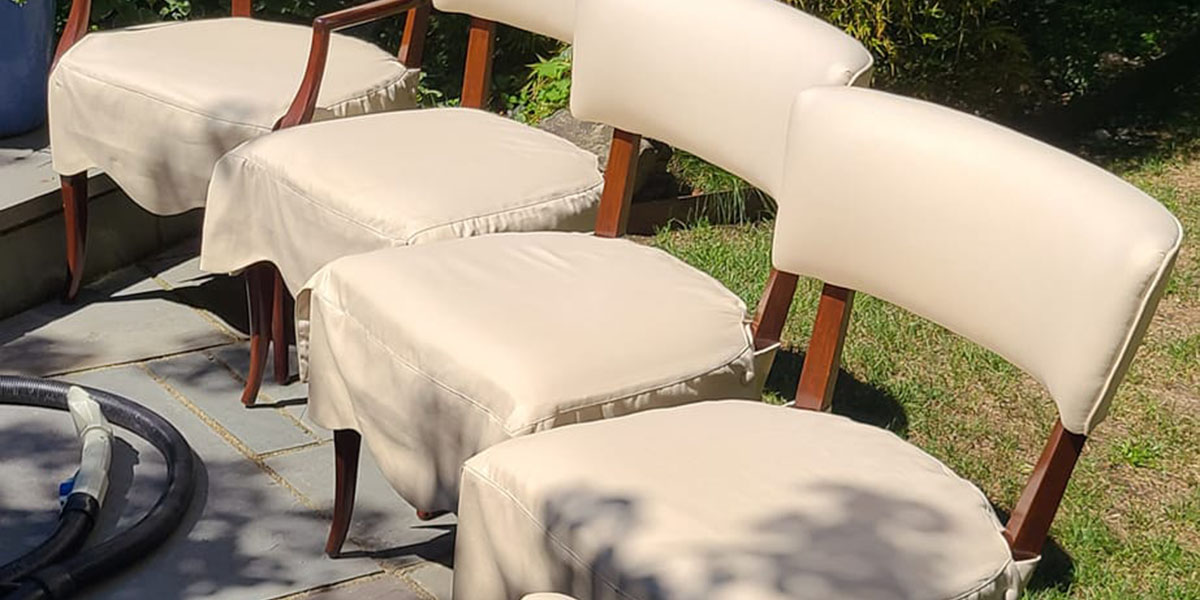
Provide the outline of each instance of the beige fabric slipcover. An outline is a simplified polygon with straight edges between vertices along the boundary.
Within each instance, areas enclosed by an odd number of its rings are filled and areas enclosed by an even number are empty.
[[[244,18],[222,18],[136,27],[88,34],[62,57],[49,80],[49,125],[54,169],[66,175],[95,167],[106,171],[139,205],[156,214],[172,214],[203,206],[210,175],[218,158],[242,142],[269,132],[295,97],[303,75],[311,41],[311,28]],[[344,35],[334,34],[314,119],[319,120],[415,106],[414,92],[418,74],[376,46]]]
[[[359,430],[392,487],[421,510],[456,509],[461,463],[483,449],[510,438],[555,427],[704,399],[728,397],[755,398],[760,393],[745,305],[716,281],[659,250],[629,242],[583,234],[545,232],[490,235],[368,253],[339,259],[318,272],[297,297],[297,315],[301,373],[309,382],[309,415],[323,428]]]
[[[699,403],[540,433],[494,446],[468,461],[464,468],[456,543],[454,598],[509,600],[533,591],[569,593],[583,600],[765,600],[809,598],[1015,600],[1034,563],[1015,564],[987,497],[938,461],[889,432],[830,414],[767,405],[753,400]]]
[[[514,27],[552,37],[569,43],[572,39],[575,0],[434,0],[434,5],[439,11],[467,13],[474,16],[507,24]]]
[[[1182,239],[1181,224],[1160,203],[1114,175],[1076,157],[985,120],[928,103],[863,89],[831,88],[801,92],[792,112],[789,150],[774,239],[775,267],[881,297],[941,324],[993,350],[1038,379],[1055,399],[1066,430],[1088,435],[1102,419],[1152,316]],[[829,248],[852,248],[853,252],[830,252]]]
[[[234,272],[264,259],[277,265],[289,290],[297,290],[322,266],[338,257],[390,247],[507,231],[548,230],[590,231],[603,184],[595,156],[560,138],[491,113],[471,109],[453,108],[395,112],[344,119],[285,130],[250,141],[224,156],[216,166],[208,196],[200,268],[210,272]]]

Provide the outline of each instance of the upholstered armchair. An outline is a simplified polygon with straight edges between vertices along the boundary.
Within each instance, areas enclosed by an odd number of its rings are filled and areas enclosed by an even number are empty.
[[[231,151],[217,163],[209,192],[201,255],[201,269],[222,273],[246,270],[251,292],[251,363],[241,401],[252,404],[266,369],[268,339],[274,348],[274,375],[279,382],[289,378],[287,326],[292,319],[291,298],[319,268],[336,258],[383,248],[410,246],[495,232],[539,230],[589,230],[603,185],[595,156],[559,137],[487,111],[496,26],[500,23],[569,41],[573,25],[573,1],[439,0],[434,6],[445,11],[465,11],[471,18],[461,107],[396,112],[314,124],[262,137]]]
[[[1084,441],[1100,424],[1155,312],[1183,236],[1179,223],[1161,204],[1115,176],[1085,161],[989,122],[939,106],[870,90],[827,88],[802,91],[780,129],[789,132],[777,202],[772,275],[758,312],[759,334],[771,338],[780,333],[800,275],[825,282],[793,408],[736,400],[702,403],[536,434],[496,445],[468,461],[463,474],[455,559],[455,596],[484,600],[519,597],[528,592],[563,592],[584,600],[607,598],[1018,598],[1036,564]],[[855,292],[865,292],[932,320],[1007,358],[1045,385],[1059,412],[1042,454],[1004,524],[982,492],[943,463],[890,432],[828,413]]]
[[[869,75],[872,59],[864,47],[836,28],[774,0],[593,0],[575,2],[572,111],[577,118],[616,126],[592,234],[555,231],[490,234],[380,250],[339,258],[319,270],[299,291],[297,311],[301,364],[309,384],[309,415],[319,425],[335,430],[336,499],[327,552],[338,553],[350,519],[360,445],[364,441],[390,484],[424,515],[457,509],[462,462],[491,445],[539,431],[715,398],[757,398],[777,340],[755,335],[743,301],[712,278],[657,249],[621,238],[626,225],[640,133],[697,153],[767,189],[777,189],[790,100],[806,87],[860,85]],[[711,38],[696,31],[724,31],[722,52],[709,52]],[[467,178],[480,167],[469,163],[456,168]],[[766,99],[745,111],[745,98]]]
[[[54,168],[61,176],[66,229],[67,299],[75,298],[82,280],[87,237],[87,169],[101,168],[143,209],[163,216],[204,206],[211,172],[219,157],[248,139],[304,122],[412,107],[429,11],[427,0],[382,0],[317,17],[312,28],[251,19],[251,0],[232,0],[232,17],[154,24],[89,34],[91,0],[74,0],[49,79],[49,128]],[[398,58],[355,38],[334,34],[332,30],[407,11],[409,16]]]

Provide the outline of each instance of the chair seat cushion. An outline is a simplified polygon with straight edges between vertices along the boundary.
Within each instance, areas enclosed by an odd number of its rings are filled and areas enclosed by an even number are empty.
[[[277,264],[290,290],[297,290],[322,266],[339,257],[389,247],[506,231],[591,229],[603,184],[595,155],[551,134],[481,110],[453,108],[385,113],[297,127],[251,141],[222,158],[214,172],[204,230],[201,267],[212,272],[232,272],[264,259]]]
[[[600,598],[649,599],[910,598],[928,600],[956,598],[1016,598],[1029,565],[1015,565],[997,519],[983,493],[935,459],[887,431],[831,415],[744,401],[707,402],[541,433],[495,446],[465,463],[457,534],[454,596],[485,600],[541,591],[567,592],[584,600]]]
[[[340,259],[318,272],[297,298],[298,334],[303,375],[309,380],[309,414],[321,427],[359,430],[390,483],[421,510],[455,509],[462,461],[494,443],[535,431],[702,399],[757,396],[754,354],[743,303],[713,279],[658,250],[629,242],[582,234],[546,232],[490,235],[374,252]]]
[[[62,57],[49,80],[50,131],[54,168],[64,175],[95,167],[105,170],[135,201],[156,214],[173,214],[202,205],[213,166],[221,155],[246,140],[269,132],[296,96],[305,69],[312,33],[309,27],[244,18],[223,18],[143,26],[88,34]],[[416,106],[413,94],[418,74],[378,47],[351,37],[334,34],[314,120]]]

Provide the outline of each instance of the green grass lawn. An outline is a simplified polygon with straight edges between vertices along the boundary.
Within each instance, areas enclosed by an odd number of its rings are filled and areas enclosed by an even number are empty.
[[[1148,160],[1118,169],[1122,175],[1161,201],[1182,220],[1187,236],[1171,282],[1148,336],[1114,402],[1109,418],[1090,439],[1051,533],[1051,541],[1027,598],[1200,598],[1200,300],[1200,247],[1193,232],[1200,231],[1200,159]],[[1002,512],[1012,508],[1055,419],[1054,405],[1037,383],[996,355],[908,312],[862,294],[857,297],[833,410],[898,432],[980,486]],[[700,225],[688,229],[661,233],[649,241],[718,278],[754,308],[769,270],[771,223],[719,227]],[[768,384],[767,400],[779,402],[791,397],[814,315],[819,284],[803,280],[784,339],[785,347]]]

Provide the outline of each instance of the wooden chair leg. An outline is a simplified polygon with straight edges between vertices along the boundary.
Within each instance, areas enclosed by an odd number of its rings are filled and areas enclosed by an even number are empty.
[[[60,177],[64,213],[67,267],[67,282],[63,297],[66,302],[73,301],[77,296],[83,276],[87,231],[88,189],[87,172]]]
[[[288,383],[290,371],[288,348],[287,323],[292,317],[288,311],[287,292],[280,273],[276,270],[274,274],[273,293],[271,341],[274,354],[274,378],[277,384],[284,385]]]
[[[245,272],[248,293],[250,340],[250,365],[241,400],[246,407],[254,404],[264,376],[271,331],[271,311],[272,267],[262,264],[249,267]]]
[[[348,533],[355,499],[358,466],[362,436],[354,430],[334,430],[335,465],[335,496],[333,518],[325,549],[326,554],[331,557],[339,556]]]

